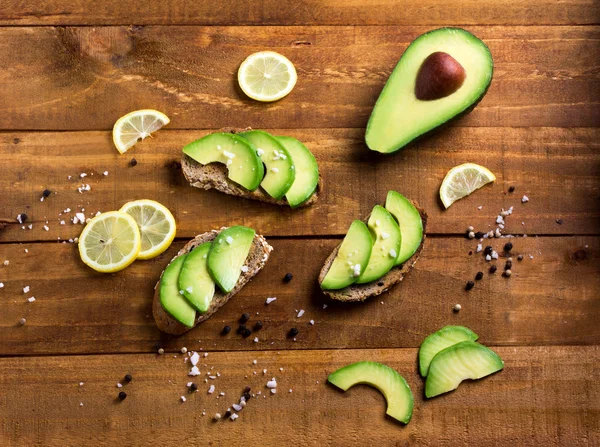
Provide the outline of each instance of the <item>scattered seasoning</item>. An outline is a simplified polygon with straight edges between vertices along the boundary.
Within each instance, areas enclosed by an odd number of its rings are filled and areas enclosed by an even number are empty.
[[[487,255],[491,255],[493,251],[493,250],[492,246],[489,246],[489,245],[484,248],[484,254]]]
[[[27,214],[23,213],[22,213],[17,216],[17,221],[21,224],[27,221],[28,218]]]
[[[505,271],[511,269],[512,267],[512,259],[510,258],[506,261],[504,269]]]
[[[469,281],[466,283],[465,290],[470,290],[474,287],[475,283],[473,281]]]
[[[472,232],[474,231],[474,227],[473,226],[469,226],[467,230],[468,232]]]
[[[244,393],[250,393],[249,392],[251,391],[251,387],[250,386],[246,386],[244,389]],[[245,398],[245,394],[244,394],[244,398]],[[248,400],[247,398],[246,400]]]
[[[563,219],[561,218],[557,219],[556,218],[556,222],[558,225],[562,225],[563,223]]]
[[[165,354],[163,353],[165,352],[163,348],[159,348],[157,352],[158,352],[159,355]]]
[[[263,327],[263,325],[261,321],[257,321],[254,326],[253,328],[255,332],[256,331],[261,330]]]
[[[208,394],[213,394],[215,390],[215,386],[214,385],[210,385],[209,389],[208,390]]]
[[[305,312],[302,308],[298,313],[297,316],[297,318],[299,318],[303,316]]]
[[[221,332],[222,335],[227,335],[231,331],[231,327],[227,325],[225,326],[224,326]]]
[[[242,332],[242,336],[245,338],[249,337],[252,333],[253,332],[249,329],[247,328]]]
[[[250,315],[247,313],[243,313],[240,318],[239,321],[241,323],[245,323],[250,319]]]
[[[245,325],[241,324],[240,324],[236,332],[239,334],[241,334],[247,329]]]
[[[225,412],[224,417],[227,418],[231,416],[231,414],[232,414],[230,409],[229,409]]]
[[[481,280],[483,277],[483,272],[480,271],[476,273],[475,280]]]
[[[233,422],[234,421],[240,416],[235,413],[233,413],[234,414],[231,414],[230,418]],[[274,167],[273,169],[275,169]]]
[[[513,247],[513,244],[510,242],[509,242],[504,245],[504,250],[508,252],[509,251],[511,251]]]
[[[524,195],[521,200],[522,203],[525,203],[529,201],[529,200],[528,196]]]
[[[245,401],[247,401],[251,399],[251,394],[249,392],[245,392],[247,393],[244,393],[243,398],[244,396]]]
[[[42,192],[42,196],[45,198],[47,198],[51,195],[51,191],[47,189],[46,189]]]
[[[493,274],[497,271],[497,267],[496,265],[492,265],[489,270],[489,273]]]
[[[517,258],[518,261],[522,261],[523,259],[523,255],[518,255]]]
[[[274,297],[269,297],[268,299],[267,297],[265,304],[267,304],[267,305],[272,303],[273,302],[278,298]]]
[[[190,387],[189,387],[191,392],[196,392],[198,389],[198,387],[196,383],[191,383]]]
[[[132,375],[130,374],[126,374],[124,378],[124,381],[127,382],[131,382],[132,380]]]
[[[286,274],[283,279],[284,282],[289,283],[293,278],[293,277],[292,273],[286,273]]]
[[[129,163],[130,166],[133,167],[137,165],[137,160],[134,158],[132,158]]]
[[[474,239],[475,237],[475,233],[473,231],[469,231],[467,235],[468,239]]]
[[[221,415],[220,413],[216,413],[214,416],[215,421],[216,420],[220,420],[221,419]]]
[[[127,393],[123,391],[121,391],[120,393],[119,391],[118,397],[121,401],[125,400],[127,397]]]
[[[297,328],[294,327],[290,329],[288,333],[288,337],[295,337],[299,332]]]
[[[182,403],[185,402],[187,401],[185,400],[187,400],[185,396],[180,396],[180,399]]]
[[[513,272],[509,269],[507,269],[506,271],[505,269],[504,276],[506,277],[510,277],[512,273]]]
[[[515,186],[510,186],[508,190],[509,193],[513,193],[515,190]]]
[[[482,239],[484,235],[485,234],[479,231],[475,233],[475,238],[478,239]]]
[[[21,318],[19,321],[19,323],[21,326],[26,324],[26,320],[25,318]]]
[[[459,304],[455,304],[453,307],[453,311],[457,313],[458,312],[462,309],[462,306]]]
[[[187,353],[187,349],[186,347],[182,347],[180,351],[182,354],[186,354]]]

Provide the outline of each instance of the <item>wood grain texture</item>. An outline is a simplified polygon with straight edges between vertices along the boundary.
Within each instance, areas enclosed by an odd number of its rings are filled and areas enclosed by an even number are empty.
[[[463,234],[470,224],[483,232],[495,227],[496,217],[502,208],[515,207],[513,215],[506,218],[506,234],[597,234],[600,227],[600,192],[597,179],[600,174],[600,131],[596,129],[572,129],[450,128],[394,156],[380,156],[365,149],[363,129],[337,129],[273,130],[277,134],[286,134],[299,138],[316,154],[323,179],[323,192],[316,204],[305,209],[293,210],[193,188],[186,183],[181,171],[172,167],[173,162],[179,160],[184,145],[203,135],[206,131],[162,131],[121,156],[113,146],[109,132],[26,133],[20,132],[0,133],[0,188],[3,192],[0,221],[11,222],[0,234],[0,241],[64,240],[78,236],[83,226],[71,224],[70,220],[83,206],[86,216],[120,208],[126,201],[144,198],[155,199],[169,207],[176,217],[179,237],[189,238],[213,228],[235,224],[249,225],[267,236],[344,235],[353,219],[366,217],[376,203],[384,203],[388,189],[394,189],[417,201],[430,215],[428,232],[434,234]],[[498,180],[444,210],[438,198],[439,185],[450,168],[465,162],[477,162],[491,169]],[[27,213],[32,230],[24,229],[15,220],[19,213]],[[39,201],[45,187],[56,192],[43,202]],[[89,183],[91,191],[79,193],[77,187]],[[513,194],[506,193],[510,185],[517,187]],[[128,164],[133,157],[138,163],[134,168]],[[524,193],[531,201],[521,204]]]
[[[183,243],[178,241],[164,254],[152,261],[138,262],[118,274],[99,274],[82,264],[75,244],[0,244],[0,260],[9,259],[9,266],[0,265],[0,280],[6,285],[0,292],[3,308],[0,318],[0,355],[139,352],[153,352],[159,340],[166,349],[177,350],[183,345],[195,349],[239,350],[345,348],[417,347],[426,335],[447,324],[462,324],[482,333],[489,344],[500,345],[596,344],[600,336],[597,316],[600,311],[600,237],[565,237],[531,238],[513,239],[513,276],[509,279],[500,276],[504,263],[501,257],[496,275],[489,275],[483,253],[468,255],[476,247],[474,242],[456,238],[427,238],[419,263],[403,282],[381,297],[362,303],[343,303],[327,300],[318,289],[316,278],[325,259],[340,239],[271,239],[274,250],[264,270],[211,318],[180,338],[161,336],[151,315],[153,288],[162,270]],[[249,326],[261,319],[265,328],[246,339],[235,334],[239,317],[245,311],[252,316]],[[486,273],[469,293],[463,289],[480,269]],[[291,326],[300,330],[296,343],[286,337]],[[219,333],[226,323],[235,329],[226,338]],[[287,272],[293,273],[294,279],[287,285],[282,279]],[[506,240],[499,240],[492,245],[500,252]],[[455,303],[463,305],[461,313],[452,313]],[[277,297],[277,301],[266,306],[266,297]],[[524,261],[515,260],[518,253],[526,255]],[[28,320],[25,326],[18,325],[22,316]],[[300,308],[306,311],[300,319],[296,317]],[[28,296],[35,296],[35,303],[27,303]],[[25,286],[30,286],[29,294],[22,293]]]
[[[2,395],[0,441],[6,446],[76,446],[93,442],[96,446],[137,445],[141,439],[163,446],[194,445],[316,445],[364,445],[483,446],[506,445],[533,446],[595,446],[600,427],[600,349],[596,347],[494,347],[506,364],[504,371],[478,381],[464,383],[454,392],[428,401],[423,400],[423,383],[416,371],[416,349],[261,352],[230,353],[212,352],[201,360],[201,372],[211,368],[221,376],[207,384],[199,380],[199,392],[187,395],[188,369],[180,356],[126,355],[67,357],[0,358],[0,390]],[[414,394],[415,404],[412,420],[406,427],[385,416],[385,400],[375,389],[360,385],[343,393],[326,383],[327,375],[343,365],[366,359],[383,362],[394,368],[405,377]],[[261,395],[250,400],[234,423],[230,420],[212,421],[212,416],[237,402],[246,384]],[[122,403],[116,397],[119,390],[115,385],[127,373],[133,374],[133,380],[123,388],[129,395]],[[263,397],[262,393],[270,394],[264,384],[274,376],[278,381],[277,394]],[[209,384],[215,384],[215,394],[206,394]],[[188,397],[184,404],[179,401],[181,395]],[[488,340],[484,331],[482,341]]]
[[[0,74],[0,129],[87,130],[110,130],[117,118],[132,110],[143,108],[157,108],[172,118],[171,128],[188,129],[250,126],[260,128],[364,127],[382,87],[403,51],[414,38],[432,28],[423,26],[251,27],[145,27],[7,27],[0,29],[0,64],[5,68]],[[495,76],[487,96],[471,114],[458,121],[459,126],[496,127],[522,127],[541,126],[564,127],[595,127],[600,121],[598,63],[597,54],[600,47],[599,27],[489,27],[469,26],[469,30],[488,43],[494,58]],[[289,57],[297,67],[299,82],[289,97],[272,104],[260,104],[245,97],[237,85],[236,74],[240,63],[251,53],[266,49],[275,50]]]
[[[434,0],[382,0],[378,1],[352,0],[310,0],[300,1],[262,0],[249,2],[225,1],[182,1],[166,2],[158,0],[151,0],[141,3],[112,0],[89,1],[49,0],[42,2],[31,0],[4,0],[0,6],[0,25],[150,25],[375,25],[539,25],[568,24],[573,25],[598,24],[600,13],[597,3],[589,0],[571,0],[558,2],[549,0],[500,0],[492,2],[482,2],[475,0],[451,0],[441,4]]]

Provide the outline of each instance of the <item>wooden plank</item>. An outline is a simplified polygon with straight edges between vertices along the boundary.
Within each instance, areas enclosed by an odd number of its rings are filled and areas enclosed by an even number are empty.
[[[600,266],[599,262],[600,237],[553,237],[549,238],[513,238],[513,276],[509,279],[500,276],[505,262],[498,261],[498,273],[488,276],[489,263],[485,262],[482,253],[469,256],[468,252],[475,249],[475,242],[454,238],[428,238],[421,259],[405,281],[380,298],[361,303],[345,304],[326,300],[317,287],[316,278],[324,260],[339,241],[334,239],[296,239],[270,240],[275,250],[264,271],[209,320],[180,338],[161,337],[150,314],[153,288],[162,270],[183,243],[178,241],[164,254],[152,261],[136,263],[120,273],[107,275],[96,273],[81,264],[75,244],[0,244],[0,260],[9,259],[9,266],[0,265],[0,279],[5,286],[0,292],[3,308],[0,318],[0,355],[24,355],[70,353],[153,352],[158,341],[167,349],[177,350],[184,344],[190,349],[247,350],[284,349],[417,347],[426,335],[447,324],[464,324],[482,335],[489,344],[504,345],[596,344],[600,336],[597,316],[600,311]],[[236,329],[239,316],[245,312],[253,316],[249,325],[260,319],[266,327],[246,340],[233,333],[225,337],[219,334],[226,323]],[[479,269],[485,272],[484,278],[469,293],[463,289]],[[286,337],[290,327],[301,330],[295,342]],[[289,285],[281,281],[287,272],[293,273],[294,279]],[[499,240],[492,245],[500,251],[506,240]],[[451,311],[456,302],[463,306],[459,314]],[[277,301],[266,306],[266,297],[277,297]],[[300,308],[306,310],[302,318],[295,318]],[[526,255],[523,261],[515,260],[518,253]],[[26,326],[19,326],[19,319],[27,318]],[[35,296],[36,302],[27,303],[28,296]],[[25,286],[30,286],[29,293],[22,293]]]
[[[393,156],[377,156],[365,149],[363,129],[337,129],[274,130],[278,134],[290,134],[302,140],[317,155],[324,183],[324,190],[317,204],[306,209],[293,210],[193,188],[186,184],[181,171],[172,169],[171,164],[180,158],[181,147],[206,133],[202,131],[161,131],[123,156],[115,150],[109,132],[28,133],[14,132],[0,133],[0,190],[5,191],[0,209],[0,221],[11,222],[0,234],[0,241],[64,240],[78,236],[82,227],[69,221],[82,206],[88,217],[98,212],[118,209],[129,200],[148,198],[160,201],[172,210],[177,220],[179,237],[191,237],[212,228],[238,223],[250,225],[267,236],[326,235],[344,235],[353,219],[365,217],[375,203],[383,203],[388,189],[395,189],[420,203],[430,215],[428,231],[433,234],[462,234],[470,224],[483,232],[495,227],[496,217],[501,210],[514,206],[514,214],[506,218],[507,234],[597,234],[600,226],[600,195],[597,179],[600,169],[600,131],[596,129],[577,129],[451,128]],[[451,167],[469,161],[484,164],[497,175],[497,180],[446,210],[439,203],[438,192],[442,179]],[[19,213],[27,213],[33,230],[23,229],[16,220]],[[57,193],[40,203],[41,193],[46,187]],[[91,191],[80,193],[76,189],[85,183],[91,186]],[[139,162],[135,167],[128,166],[132,156]],[[531,199],[527,204],[520,203],[524,193]],[[510,185],[517,187],[513,194],[505,194]],[[89,174],[83,179],[78,176],[82,173]]]
[[[111,129],[117,118],[134,109],[152,107],[166,112],[172,119],[171,128],[189,129],[231,126],[265,128],[364,127],[377,97],[391,71],[409,42],[432,27],[415,26],[317,27],[158,27],[0,28],[0,63],[5,69],[0,76],[0,129],[86,130]],[[595,127],[600,121],[597,93],[599,88],[597,55],[600,40],[597,27],[474,27],[468,27],[489,45],[494,57],[496,76],[486,97],[473,113],[458,122],[460,126],[511,127],[549,126],[558,127]],[[268,105],[249,100],[240,91],[235,78],[239,64],[251,53],[265,49],[275,50],[291,58],[299,72],[299,83],[287,99]]]
[[[64,446],[88,444],[91,439],[98,446],[131,445],[150,439],[156,444],[167,446],[212,444],[219,445],[269,445],[287,445],[291,440],[300,445],[439,445],[466,446],[517,445],[524,446],[555,445],[594,446],[600,429],[600,348],[595,347],[540,347],[494,348],[505,361],[505,370],[476,382],[465,382],[451,394],[425,401],[423,397],[423,382],[415,370],[417,349],[306,351],[235,353],[212,352],[201,360],[201,372],[211,367],[221,376],[209,383],[215,385],[216,393],[206,394],[209,384],[200,380],[198,393],[186,394],[187,368],[180,356],[126,355],[68,357],[0,358],[0,385],[2,393],[0,442],[4,445],[27,445]],[[326,383],[327,374],[346,364],[365,359],[382,362],[394,368],[405,377],[413,392],[415,403],[412,421],[405,427],[384,416],[385,400],[375,389],[360,386],[343,393]],[[212,422],[212,416],[236,403],[247,384],[262,395],[251,399],[235,421]],[[133,374],[133,381],[122,388],[129,394],[121,403],[116,397],[119,390],[115,385],[127,373]],[[273,376],[278,380],[277,394],[271,395],[265,385]],[[184,404],[179,401],[181,395],[188,397]]]
[[[56,0],[40,2],[32,0],[4,0],[0,6],[0,25],[128,25],[133,23],[140,25],[361,25],[526,25],[567,24],[572,25],[597,24],[600,13],[596,2],[585,0],[570,0],[562,2],[547,0],[501,0],[485,3],[475,0],[453,0],[445,2],[442,6],[434,0],[409,1],[395,0],[370,1],[358,0],[310,0],[299,2],[264,0],[242,3],[234,1],[180,2],[168,2],[152,0],[141,3],[122,2],[115,0],[73,2],[68,0]]]

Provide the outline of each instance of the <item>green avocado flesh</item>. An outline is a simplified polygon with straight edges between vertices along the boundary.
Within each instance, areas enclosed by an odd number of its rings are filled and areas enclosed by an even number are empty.
[[[314,155],[301,142],[294,138],[285,136],[276,136],[277,140],[285,147],[292,157],[295,168],[295,179],[291,187],[287,192],[285,196],[290,206],[294,208],[304,203],[315,193],[319,179],[319,172],[317,163]]]
[[[174,259],[166,268],[161,278],[159,288],[159,294],[160,304],[168,314],[182,324],[190,328],[194,326],[196,314],[196,311],[184,297],[180,292],[178,281],[180,273],[187,256],[184,254]]]
[[[470,379],[480,379],[503,369],[504,363],[500,357],[490,349],[473,341],[463,341],[446,348],[438,353],[431,362],[425,385],[425,396],[430,398],[456,389],[463,380]]]
[[[256,147],[257,153],[266,167],[265,175],[260,185],[270,196],[278,200],[284,197],[294,182],[296,173],[293,158],[284,146],[273,136],[265,131],[257,130],[249,131],[238,134],[246,139]]]
[[[257,154],[255,147],[245,139],[239,136],[228,133],[215,133],[206,136],[187,145],[183,149],[184,153],[201,164],[204,165],[215,162],[224,163],[228,168],[228,177],[234,182],[251,191],[257,189],[264,177],[264,167],[262,162]]]
[[[419,212],[406,197],[395,191],[389,191],[386,200],[385,207],[394,217],[399,224],[401,235],[401,246],[399,255],[396,261],[395,265],[399,265],[405,262],[414,254],[421,244],[423,235],[423,223]]]
[[[208,270],[207,263],[208,253],[212,244],[210,241],[200,245],[188,253],[180,273],[178,283],[179,289],[183,291],[183,295],[194,308],[199,312],[203,313],[207,311],[212,301],[215,290],[215,283],[211,277]]]
[[[387,407],[386,414],[395,419],[405,424],[410,421],[412,414],[414,402],[412,393],[409,386],[404,378],[395,370],[385,365],[375,362],[363,361],[349,365],[338,370],[328,376],[328,381],[337,387],[345,391],[357,384],[366,384],[374,387],[380,391],[384,396],[387,402]]]
[[[346,235],[330,268],[321,284],[321,288],[325,290],[335,290],[344,288],[352,284],[356,281],[367,264],[371,255],[373,242],[370,232],[366,225],[361,220],[355,220],[351,225]]]
[[[242,226],[233,226],[222,231],[213,242],[208,254],[208,270],[212,278],[223,292],[228,293],[232,291],[236,284],[241,273],[241,268],[244,264],[247,258],[254,239],[255,233],[254,229]]]
[[[374,243],[371,254],[366,268],[356,282],[362,284],[374,281],[380,278],[388,272],[394,266],[400,250],[401,244],[401,234],[399,226],[390,213],[383,207],[376,205],[373,209],[368,221],[368,226],[373,236]]]
[[[384,153],[390,153],[399,150],[418,137],[436,128],[465,111],[478,102],[486,92],[492,78],[493,70],[493,61],[490,51],[484,43],[466,30],[455,28],[440,28],[421,35],[408,46],[389,78],[375,105],[368,123],[365,137],[368,147],[372,150]],[[415,87],[418,73],[425,59],[435,52],[442,52],[451,56],[464,68],[466,75],[464,82],[455,92],[437,100],[418,100],[415,94]]]
[[[419,360],[419,367],[421,376],[426,377],[428,373],[431,361],[438,353],[448,347],[463,341],[476,341],[479,336],[466,327],[460,326],[447,326],[430,335],[424,340],[420,347],[418,356]]]

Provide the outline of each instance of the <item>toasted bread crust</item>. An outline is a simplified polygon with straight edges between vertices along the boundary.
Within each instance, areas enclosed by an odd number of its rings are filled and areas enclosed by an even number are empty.
[[[349,302],[354,301],[363,301],[370,297],[377,296],[385,292],[398,283],[402,281],[404,277],[414,266],[419,258],[421,252],[425,242],[426,234],[427,216],[426,212],[415,203],[411,201],[420,213],[423,225],[423,235],[421,243],[415,253],[404,263],[398,266],[394,267],[387,273],[376,281],[364,284],[353,284],[345,288],[337,290],[323,290],[323,293],[332,299],[336,300]],[[321,284],[330,268],[336,256],[341,245],[341,242],[327,258],[318,278],[319,284]],[[368,215],[364,221],[368,222]]]
[[[245,263],[249,268],[247,272],[242,272],[233,290],[229,293],[225,294],[217,288],[207,312],[203,313],[197,313],[194,327],[211,316],[252,279],[264,266],[270,255],[272,248],[267,242],[263,236],[255,234],[251,248]],[[175,335],[180,335],[192,329],[180,323],[169,315],[160,303],[159,290],[160,278],[155,287],[152,309],[155,321],[159,329],[164,332]],[[219,233],[225,229],[225,227],[218,230],[214,230],[197,236],[189,242],[180,250],[175,258],[182,255],[190,252],[200,244],[214,240]]]
[[[212,163],[205,165],[199,163],[190,157],[184,154],[181,162],[182,170],[187,181],[193,187],[206,190],[215,189],[226,194],[232,195],[248,199],[261,201],[272,204],[283,206],[289,206],[288,202],[285,198],[277,200],[270,196],[264,191],[260,187],[253,191],[247,190],[229,179],[228,175],[227,167],[220,163]],[[314,204],[317,200],[322,188],[322,178],[319,173],[319,179],[316,190],[309,199],[296,208],[305,207]],[[252,129],[248,128],[244,129],[224,128],[217,132],[235,133],[239,133]]]

